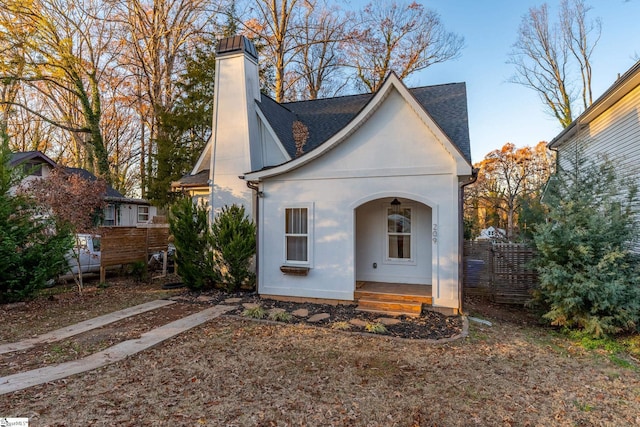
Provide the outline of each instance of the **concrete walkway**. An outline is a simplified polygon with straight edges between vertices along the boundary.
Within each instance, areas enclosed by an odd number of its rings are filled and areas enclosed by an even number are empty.
[[[98,368],[124,359],[129,356],[151,347],[163,341],[199,325],[217,317],[235,307],[232,306],[218,305],[162,326],[145,333],[138,339],[125,341],[82,359],[7,376],[0,378],[0,395],[20,390]]]
[[[157,309],[175,303],[175,301],[167,300],[156,300],[94,318],[72,325],[32,338],[27,339],[14,343],[4,344],[0,345],[0,354],[29,349],[37,345],[47,343],[59,341],[84,332],[110,324],[128,317]]]

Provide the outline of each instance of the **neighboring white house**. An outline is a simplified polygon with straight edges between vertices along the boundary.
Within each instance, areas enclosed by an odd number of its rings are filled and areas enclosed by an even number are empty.
[[[619,188],[626,189],[625,183],[632,183],[640,188],[640,60],[623,75],[619,77],[611,87],[565,129],[548,144],[549,148],[557,152],[558,167],[566,169],[573,167],[572,158],[578,155],[582,163],[592,161],[597,163],[607,159],[615,163],[617,175],[622,183]],[[636,245],[635,250],[640,253],[640,245]],[[640,206],[636,206],[636,212],[640,213]]]
[[[455,311],[460,308],[462,241],[462,189],[472,179],[465,84],[458,83],[408,89],[395,74],[391,74],[376,93],[280,104],[259,92],[258,57],[255,48],[246,38],[239,36],[221,40],[217,50],[213,128],[212,137],[190,175],[173,184],[173,188],[210,188],[210,203],[215,213],[224,205],[242,203],[256,220],[258,231],[258,292],[264,296],[290,296],[353,301],[357,281],[432,286],[433,305]],[[209,174],[206,186],[202,175],[207,169]],[[302,137],[294,138],[294,127]]]
[[[135,226],[139,224],[151,222],[152,218],[157,215],[157,208],[151,205],[147,200],[141,199],[128,198],[108,185],[104,198],[107,204],[104,210],[103,226]],[[13,153],[9,164],[14,167],[22,167],[25,174],[22,182],[25,183],[37,178],[46,178],[56,165],[54,161],[40,151],[23,152]],[[64,167],[68,173],[77,174],[83,178],[92,181],[97,179],[94,175],[84,169]]]
[[[506,230],[502,229],[491,226],[480,231],[480,235],[475,240],[488,240],[493,242],[502,241],[506,241]]]

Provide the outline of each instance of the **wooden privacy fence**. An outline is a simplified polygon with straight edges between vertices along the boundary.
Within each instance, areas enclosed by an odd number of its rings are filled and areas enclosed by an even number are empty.
[[[522,304],[531,299],[531,292],[537,285],[537,274],[529,265],[534,255],[534,250],[524,244],[502,243],[493,243],[485,241],[464,241],[464,291],[466,295],[480,295],[489,297],[494,301],[499,303]]]
[[[106,267],[133,263],[136,262],[144,262],[146,266],[150,254],[162,251],[166,252],[168,247],[169,229],[168,224],[147,224],[137,227],[101,227],[100,231],[101,237],[101,252],[100,281],[104,283]]]

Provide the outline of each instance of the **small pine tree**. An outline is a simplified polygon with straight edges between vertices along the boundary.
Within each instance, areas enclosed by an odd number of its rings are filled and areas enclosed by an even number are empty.
[[[599,165],[592,164],[585,166],[581,156],[577,156],[571,170],[560,170],[557,177],[550,180],[544,202],[549,206],[548,222],[536,229],[534,240],[537,250],[536,264],[540,279],[540,285],[535,294],[537,302],[541,304],[545,311],[544,318],[553,324],[571,328],[579,328],[595,336],[637,330],[640,318],[640,269],[637,256],[630,251],[637,227],[636,217],[630,206],[637,201],[635,188],[621,189],[613,164],[605,161]]]
[[[223,283],[228,291],[236,291],[242,286],[255,286],[255,275],[250,268],[251,260],[256,251],[256,228],[254,223],[246,216],[244,206],[235,205],[223,207],[221,213],[216,217],[212,226],[212,242],[214,254],[216,278]]]
[[[195,291],[200,291],[213,286],[213,256],[210,245],[211,237],[207,221],[208,213],[206,205],[195,205],[191,199],[187,197],[177,201],[171,208],[169,219],[170,232],[173,236],[176,249],[175,261],[179,274],[188,288]]]

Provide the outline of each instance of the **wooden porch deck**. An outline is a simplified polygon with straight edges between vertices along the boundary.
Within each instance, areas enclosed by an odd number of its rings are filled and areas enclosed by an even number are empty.
[[[375,312],[393,315],[397,315],[420,316],[423,304],[432,305],[432,289],[431,285],[424,285],[378,282],[361,282],[357,282],[354,297],[358,305],[358,310],[363,311]]]

